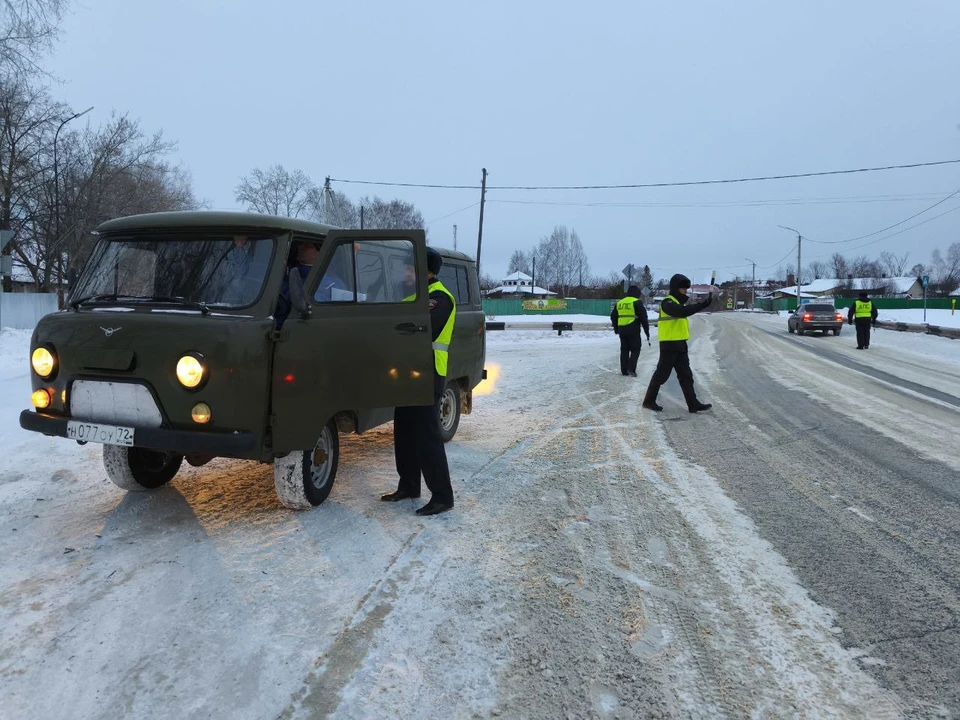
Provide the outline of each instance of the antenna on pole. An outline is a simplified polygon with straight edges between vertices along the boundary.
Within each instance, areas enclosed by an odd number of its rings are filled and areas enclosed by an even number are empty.
[[[453,248],[456,252],[457,248],[457,226],[455,223],[453,226]]]

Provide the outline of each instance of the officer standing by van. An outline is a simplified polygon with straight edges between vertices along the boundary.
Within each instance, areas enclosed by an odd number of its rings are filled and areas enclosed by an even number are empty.
[[[442,256],[432,248],[427,248],[428,285],[431,327],[434,356],[434,401],[432,405],[395,408],[394,423],[395,458],[399,479],[397,491],[381,495],[381,500],[391,502],[420,497],[421,475],[432,495],[428,503],[415,512],[421,516],[438,514],[453,509],[454,501],[448,465],[439,423],[439,402],[444,390],[448,366],[449,352],[456,316],[456,305],[454,297],[437,278],[442,264]]]
[[[861,291],[857,300],[850,307],[848,313],[848,323],[856,325],[857,343],[857,349],[868,349],[870,343],[871,325],[876,326],[878,311],[866,292]]]
[[[628,289],[625,297],[617,302],[611,314],[611,320],[613,324],[615,333],[619,335],[621,348],[620,353],[620,369],[623,376],[637,377],[636,368],[642,346],[641,327],[646,336],[648,343],[650,339],[649,326],[647,312],[640,298],[642,291],[635,285],[631,285]]]
[[[695,394],[693,375],[690,367],[687,341],[690,337],[688,317],[709,307],[713,299],[712,292],[704,302],[689,304],[688,292],[691,285],[689,278],[680,274],[676,274],[671,278],[669,294],[661,303],[657,326],[660,349],[660,356],[657,367],[652,377],[642,404],[644,408],[659,412],[664,410],[656,401],[661,386],[669,379],[671,372],[675,370],[690,414],[710,409],[712,404],[700,402]]]

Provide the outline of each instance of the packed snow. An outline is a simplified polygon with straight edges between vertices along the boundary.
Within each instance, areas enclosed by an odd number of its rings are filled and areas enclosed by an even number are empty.
[[[125,494],[105,480],[99,449],[21,431],[17,415],[29,403],[28,331],[0,331],[0,442],[5,459],[0,475],[0,636],[0,688],[10,717],[115,717],[409,717],[534,716],[562,711],[605,717],[655,715],[706,716],[737,711],[767,717],[789,706],[797,716],[896,715],[896,705],[858,665],[858,653],[839,644],[831,611],[814,603],[785,562],[707,472],[677,457],[659,424],[638,409],[644,380],[624,387],[617,366],[618,342],[611,332],[520,330],[487,333],[490,376],[448,450],[458,502],[454,512],[425,521],[411,515],[415,505],[378,503],[375,495],[395,484],[390,426],[344,441],[340,475],[328,502],[309,513],[287,512],[274,499],[269,466],[226,460],[184,470],[170,486],[155,493]],[[876,345],[960,366],[960,341],[878,330]],[[609,326],[609,318],[567,315],[549,319]],[[640,373],[648,376],[657,355],[644,343]],[[786,322],[771,314],[754,320],[773,330]],[[658,696],[660,672],[673,679]],[[570,380],[587,374],[595,387]],[[537,315],[508,322],[544,322]]]

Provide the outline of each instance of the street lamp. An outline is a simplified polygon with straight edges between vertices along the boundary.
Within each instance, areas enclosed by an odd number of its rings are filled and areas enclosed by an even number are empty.
[[[801,255],[802,235],[798,230],[785,226],[780,225],[777,227],[796,233],[798,238],[798,257],[796,277],[797,304],[797,308],[799,308],[801,303],[800,300],[800,285],[801,263]]]
[[[755,272],[756,262],[748,258],[744,258],[752,264],[752,283],[751,310],[755,309]]]
[[[58,291],[58,304],[61,308],[63,304],[63,282],[62,253],[60,249],[60,210],[59,187],[58,156],[58,135],[66,124],[93,110],[93,106],[85,110],[68,117],[61,122],[55,134],[54,141],[54,203],[55,225],[55,238],[54,247],[57,253]]]

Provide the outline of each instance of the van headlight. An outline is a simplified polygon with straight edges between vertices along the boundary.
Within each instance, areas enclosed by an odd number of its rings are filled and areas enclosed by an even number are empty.
[[[197,353],[188,353],[179,359],[176,368],[176,373],[178,381],[186,388],[193,390],[199,388],[205,381],[207,377],[207,368],[202,356]]]
[[[35,373],[44,379],[49,379],[53,377],[57,370],[57,359],[51,350],[45,347],[37,347],[33,352],[31,356],[31,364]]]

